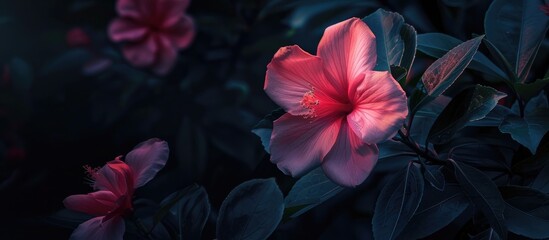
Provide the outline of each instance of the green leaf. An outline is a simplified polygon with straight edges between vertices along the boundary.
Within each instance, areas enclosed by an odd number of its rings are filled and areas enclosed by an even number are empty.
[[[376,37],[377,59],[377,63],[374,69],[378,71],[389,71],[391,65],[400,66],[407,68],[411,66],[413,59],[411,55],[415,54],[415,30],[409,26],[405,26],[404,19],[400,14],[386,11],[382,9],[378,9],[377,11],[363,18],[363,20],[370,28]],[[406,58],[403,66],[401,65],[405,50],[406,52]],[[408,45],[408,49],[404,48]]]
[[[402,58],[400,64],[400,66],[406,69],[411,69],[413,62],[415,58],[417,45],[417,33],[413,26],[412,26],[408,24],[404,24],[401,29],[400,33],[401,37],[404,42],[404,50]]]
[[[426,237],[445,227],[461,215],[470,204],[469,200],[461,190],[455,184],[452,188],[448,188],[441,192],[432,190],[428,196],[426,192],[421,204],[417,211],[411,219],[406,227],[401,234],[401,239],[418,239]],[[430,201],[426,201],[427,196],[434,199]]]
[[[452,85],[470,63],[476,53],[483,36],[480,36],[463,43],[452,49],[441,58],[435,61],[425,72],[422,77],[422,81],[427,91],[428,95],[432,98],[438,96],[443,93],[446,89]]]
[[[450,50],[462,43],[462,41],[458,39],[448,35],[441,33],[426,33],[424,34],[419,34],[417,37],[418,44],[417,46],[418,50],[432,57],[439,58],[446,54]],[[485,55],[480,52],[476,52],[471,62],[468,67],[474,70],[482,72],[488,74],[493,77],[504,80],[507,78],[507,75],[489,59]]]
[[[445,185],[445,178],[440,168],[442,168],[440,166],[430,165],[426,165],[423,170],[423,174],[425,178],[426,181],[429,182],[432,187],[440,191],[444,191]]]
[[[469,88],[463,91],[453,98],[443,111],[440,114],[429,131],[428,138],[432,143],[439,144],[447,142],[452,138],[454,134],[466,126],[467,123],[484,118],[497,104],[498,100],[506,96],[507,95],[492,88],[480,85],[476,85],[475,87]]]
[[[390,68],[391,73],[394,79],[395,79],[403,88],[406,82],[407,70],[404,68],[399,66],[391,65]]]
[[[153,227],[162,220],[166,214],[170,213],[174,215],[176,220],[176,226],[178,230],[178,239],[182,240],[185,239],[201,239],[201,234],[210,213],[210,205],[207,194],[204,188],[194,184],[184,189],[176,192],[175,192],[166,197],[161,203],[161,207],[155,215],[153,222]]]
[[[344,188],[334,183],[326,177],[321,167],[319,167],[300,178],[294,185],[284,200],[286,208],[285,214],[291,218],[295,218],[336,195],[337,193],[341,192]]]
[[[549,164],[545,164],[545,166],[541,169],[531,185],[532,188],[540,191],[544,193],[549,193]],[[539,162],[545,161],[547,158],[543,159],[535,159]],[[543,156],[548,157],[546,153],[545,155]]]
[[[488,176],[476,169],[465,164],[460,163],[453,160],[449,159],[455,170],[455,175],[458,182],[466,194],[477,209],[481,211],[488,220],[491,226],[499,236],[500,238],[505,239],[507,238],[507,232],[504,219],[505,203],[497,187]]]
[[[516,234],[530,238],[539,239],[545,239],[549,238],[549,220],[547,215],[549,199],[548,195],[531,188],[516,186],[507,186],[500,189],[507,201],[505,212],[505,221],[507,226],[510,231]]]
[[[525,84],[523,83],[514,83],[514,87],[515,89],[522,98],[523,100],[527,102],[528,101],[539,93],[549,82],[549,77],[546,78],[540,79],[539,79],[534,82]]]
[[[254,179],[241,184],[231,191],[223,202],[220,209],[217,224],[216,235],[218,239],[226,240],[233,239],[248,239],[252,240],[259,239],[267,239],[277,227],[282,218],[284,209],[284,203],[283,196],[274,179]]]
[[[470,238],[470,240],[500,240],[501,238],[495,233],[494,229],[490,228]]]
[[[266,152],[270,154],[270,142],[272,131],[273,125],[273,121],[277,119],[286,113],[282,108],[278,108],[269,114],[264,117],[260,122],[253,127],[252,132],[259,137]]]
[[[539,0],[522,1],[508,0],[494,0],[491,4],[486,13],[484,25],[486,33],[486,38],[492,42],[495,46],[503,55],[507,61],[511,64],[513,72],[522,83],[527,78],[528,73],[549,26],[549,18],[538,8],[545,3]]]
[[[535,110],[530,112],[526,111],[524,118],[522,118],[516,115],[510,115],[506,117],[499,127],[500,131],[504,133],[509,133],[513,139],[529,149],[532,154],[536,153],[536,150],[540,142],[547,131],[549,131],[549,109],[545,108],[539,108]]]
[[[384,187],[377,200],[372,221],[374,237],[376,239],[395,239],[401,233],[415,213],[419,206],[423,195],[424,185],[424,181],[420,171],[411,161],[405,169],[399,174],[396,174]]]

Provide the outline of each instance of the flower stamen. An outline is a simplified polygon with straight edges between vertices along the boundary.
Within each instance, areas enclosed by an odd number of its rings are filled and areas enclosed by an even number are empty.
[[[304,94],[302,100],[301,98],[300,105],[305,109],[307,109],[307,113],[302,115],[305,119],[313,118],[317,116],[315,109],[316,106],[320,103],[318,99],[316,97],[314,93],[314,87],[309,91]]]

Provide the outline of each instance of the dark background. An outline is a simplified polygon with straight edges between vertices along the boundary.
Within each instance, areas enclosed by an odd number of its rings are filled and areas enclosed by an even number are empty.
[[[119,45],[109,41],[107,34],[108,23],[116,17],[114,0],[0,0],[0,121],[0,239],[67,239],[73,229],[51,219],[51,215],[64,208],[61,201],[67,196],[91,191],[85,180],[83,165],[99,166],[129,151],[138,143],[152,137],[157,137],[168,141],[171,150],[168,164],[150,184],[138,190],[137,196],[159,201],[170,193],[194,182],[206,187],[212,206],[212,214],[204,232],[204,239],[215,239],[215,215],[224,198],[233,187],[249,179],[274,177],[286,193],[293,180],[278,171],[264,151],[259,140],[250,130],[264,116],[278,107],[262,92],[266,66],[279,47],[296,43],[313,54],[325,27],[353,16],[362,18],[379,8],[399,12],[419,33],[443,32],[463,40],[469,39],[473,33],[483,33],[483,18],[490,0],[469,1],[417,0],[361,1],[193,0],[187,13],[194,18],[197,34],[191,46],[179,52],[178,62],[171,73],[161,77],[148,70],[131,67],[121,55]],[[368,231],[368,211],[362,211],[364,201],[354,193],[344,192],[336,198],[297,219],[280,226],[272,237],[287,239],[352,238]],[[74,48],[67,43],[67,32],[75,27],[80,28],[91,38],[91,44]],[[419,55],[414,64],[411,77],[425,69],[433,59]],[[101,71],[90,72],[84,67],[95,59],[110,61],[110,65]],[[374,175],[365,186],[374,188],[382,179]],[[15,77],[15,68],[23,69],[24,76]]]

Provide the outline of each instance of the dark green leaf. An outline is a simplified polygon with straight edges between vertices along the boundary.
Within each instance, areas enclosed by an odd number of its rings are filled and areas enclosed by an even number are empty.
[[[451,49],[457,46],[463,42],[458,39],[448,35],[441,33],[426,33],[424,34],[420,34],[417,36],[418,46],[418,50],[428,55],[436,58],[440,58],[445,54]],[[506,74],[491,61],[483,54],[481,52],[477,52],[474,56],[471,62],[468,67],[475,70],[488,74],[499,79],[503,79],[503,80],[507,78]]]
[[[534,180],[531,185],[531,187],[545,193],[549,193],[549,164],[545,164],[545,165],[538,174],[536,178]],[[536,159],[539,161],[544,161],[547,159]]]
[[[412,26],[408,24],[404,24],[401,29],[400,33],[401,37],[404,42],[404,51],[400,64],[400,66],[406,69],[411,69],[413,62],[415,58],[417,45],[417,35],[416,30]]]
[[[401,66],[401,62],[405,49],[405,41],[401,35],[404,24],[404,19],[400,14],[386,11],[382,9],[378,9],[377,11],[363,18],[363,20],[370,28],[376,37],[377,59],[377,63],[374,69],[380,71],[390,71],[390,65]],[[412,51],[415,53],[415,46],[411,46],[415,43],[415,38],[413,29],[406,27],[405,28],[403,35],[408,42],[410,47],[406,62],[404,67],[410,67],[406,65],[411,64],[410,56],[409,56]]]
[[[488,229],[470,238],[470,240],[499,240],[501,239],[495,231],[491,228]]]
[[[445,178],[440,168],[442,168],[440,166],[428,165],[424,168],[423,174],[425,178],[426,181],[429,182],[432,187],[440,191],[444,191],[445,185]]]
[[[490,87],[476,85],[475,87],[466,89],[454,97],[438,117],[429,132],[428,139],[433,143],[438,144],[448,142],[452,138],[455,133],[465,127],[468,122],[475,121],[484,118],[497,104],[498,100],[506,96],[506,95]]]
[[[185,239],[201,239],[201,234],[210,213],[210,205],[207,194],[204,188],[194,185],[189,188],[184,189],[180,191],[172,193],[161,202],[161,209],[158,213],[162,213],[167,208],[176,218],[176,224],[178,231],[178,239],[182,240]],[[161,216],[158,215],[155,218],[156,224]]]
[[[503,121],[499,127],[500,131],[504,133],[509,133],[513,139],[529,149],[532,154],[536,153],[536,150],[541,140],[547,131],[549,131],[549,109],[545,108],[539,108],[531,112],[526,112],[524,118],[514,115],[510,115]]]
[[[395,239],[406,226],[418,208],[423,195],[424,185],[424,181],[421,172],[411,161],[405,169],[400,173],[395,175],[393,179],[383,188],[377,200],[374,212],[373,221],[373,231],[375,239]]]
[[[422,81],[426,89],[428,94],[431,98],[438,96],[443,93],[446,89],[452,85],[470,63],[476,53],[483,36],[480,36],[467,41],[459,45],[452,49],[441,58],[435,61],[425,72],[422,77]]]
[[[407,70],[404,68],[399,66],[391,65],[390,68],[391,73],[394,79],[403,87],[404,87],[406,80]]]
[[[501,190],[507,202],[505,212],[505,218],[506,224],[509,230],[514,233],[520,235],[530,238],[541,239],[549,238],[549,219],[546,212],[549,210],[549,197],[548,195],[531,188],[516,186],[508,186],[501,188]]]
[[[321,167],[319,167],[310,172],[299,179],[292,188],[284,200],[286,208],[286,213],[289,217],[294,218],[302,214],[329,199],[344,189],[344,188],[334,183],[326,177]]]
[[[208,162],[207,153],[207,144],[202,126],[193,124],[192,118],[185,116],[182,120],[178,130],[176,142],[175,146],[176,150],[176,155],[178,163],[178,171],[188,179],[194,180],[200,177],[205,170]]]
[[[257,124],[253,127],[252,132],[257,135],[260,139],[264,148],[267,153],[270,153],[270,140],[272,132],[273,125],[273,121],[277,119],[286,113],[282,108],[280,108],[275,110],[266,116]]]
[[[549,18],[538,8],[545,3],[539,0],[524,1],[506,0],[494,0],[486,12],[484,25],[486,33],[486,38],[492,42],[495,46],[503,55],[513,68],[512,69],[520,81],[525,81],[533,61],[544,38],[549,24]]]
[[[270,179],[254,179],[241,184],[231,191],[223,202],[220,209],[217,224],[216,237],[221,240],[232,239],[248,239],[252,240],[259,239],[267,239],[277,227],[282,218],[284,209],[284,203],[283,196],[274,179]]]
[[[537,95],[549,82],[549,77],[547,78],[539,79],[532,83],[525,84],[521,83],[514,83],[514,87],[515,89],[522,98],[523,100],[527,102],[528,101],[533,97]]]
[[[453,188],[447,188],[442,192],[431,190],[429,196],[426,192],[421,204],[417,211],[401,234],[401,239],[418,239],[429,236],[449,224],[465,211],[466,208],[471,204],[463,192],[458,187],[454,185]],[[426,201],[428,196],[434,199],[430,201]]]
[[[80,72],[80,69],[85,63],[87,61],[93,56],[88,50],[80,49],[74,49],[67,52],[50,61],[50,63],[46,65],[42,68],[40,73],[44,75],[50,74],[58,72],[65,71],[71,69],[76,69]]]
[[[491,226],[499,236],[500,238],[505,239],[507,238],[507,231],[505,225],[504,217],[505,203],[497,187],[488,176],[476,169],[465,164],[460,163],[450,159],[449,161],[451,162],[455,170],[455,175],[458,182],[477,209],[481,211],[488,220]]]

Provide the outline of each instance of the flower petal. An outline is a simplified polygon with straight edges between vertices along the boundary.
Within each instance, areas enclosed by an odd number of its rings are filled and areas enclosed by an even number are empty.
[[[379,151],[376,145],[369,145],[363,142],[349,127],[346,121],[343,122],[336,141],[329,153],[324,158],[322,162],[322,167],[327,176],[336,183],[343,186],[352,187],[359,185],[367,178],[377,162]]]
[[[143,16],[140,10],[141,10],[140,4],[138,0],[117,0],[117,4],[116,7],[117,11],[120,16],[125,17],[131,18],[135,20],[141,19]]]
[[[177,49],[168,38],[158,34],[156,39],[158,48],[156,63],[154,63],[153,68],[154,72],[159,75],[166,75],[172,69],[176,62],[177,58]]]
[[[322,60],[327,77],[339,92],[346,92],[349,85],[348,83],[353,80],[364,71],[373,69],[377,61],[377,57],[375,41],[375,37],[370,29],[361,19],[355,18],[354,18],[335,24],[327,28],[318,45],[317,54]]]
[[[354,83],[349,89],[349,94],[355,105],[354,110],[348,115],[347,120],[350,126],[359,137],[365,142],[371,144],[375,144],[386,140],[392,138],[401,127],[408,113],[406,94],[388,71],[366,71],[362,81],[354,81]]]
[[[153,64],[158,50],[158,46],[156,44],[154,36],[149,35],[141,41],[134,43],[130,43],[126,44],[123,48],[123,53],[126,59],[133,65],[137,67],[145,67],[149,66]]]
[[[319,91],[324,94],[331,96],[336,96],[341,94],[337,94],[331,85],[326,79],[323,73],[321,60],[317,57],[309,54],[296,45],[280,48],[275,55],[267,67],[264,89],[271,99],[280,106],[287,112],[293,115],[304,115],[308,114],[309,110],[300,104],[306,93],[313,91]]]
[[[100,190],[107,190],[113,192],[116,196],[129,195],[129,196],[133,195],[133,189],[135,188],[134,177],[135,179],[135,174],[132,170],[129,165],[122,161],[118,158],[109,162],[103,167],[97,171],[95,175],[95,179],[94,188]]]
[[[273,122],[273,131],[271,137],[270,151],[271,153],[271,161],[276,164],[281,171],[296,177],[301,175],[320,164],[320,160],[328,153],[335,141],[340,125],[343,120],[342,118],[322,118],[306,119],[300,116],[296,116],[286,113],[278,119]]]
[[[64,199],[63,202],[66,208],[75,211],[81,212],[95,216],[100,216],[105,215],[114,210],[117,206],[116,202],[118,199],[118,197],[110,191],[99,191],[86,194],[72,195]]]
[[[194,38],[195,34],[195,31],[193,19],[187,16],[183,16],[180,21],[165,30],[167,35],[171,40],[174,46],[176,46],[179,48],[184,48],[188,47]]]
[[[129,19],[125,18],[118,18],[111,22],[109,29],[109,36],[114,42],[127,41],[137,41],[141,39],[146,35],[148,31],[147,27],[141,24]]]
[[[156,174],[160,170],[164,167],[168,158],[169,154],[169,148],[167,142],[163,141],[159,139],[153,138],[139,144],[129,153],[126,155],[125,159],[126,163],[130,166],[135,174],[135,178],[136,188],[142,186],[152,179]]]
[[[124,220],[120,217],[115,217],[110,219],[106,221],[103,221],[104,217],[97,217],[89,220],[79,225],[75,230],[70,237],[71,240],[122,240],[124,235],[125,229],[125,225]]]
[[[184,14],[189,2],[188,0],[166,0],[162,1],[149,1],[154,4],[154,13],[156,17],[162,18],[162,22],[161,27],[166,28],[172,26],[178,22]]]

